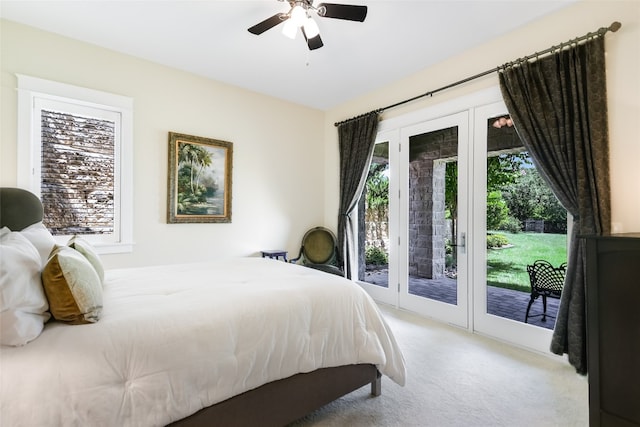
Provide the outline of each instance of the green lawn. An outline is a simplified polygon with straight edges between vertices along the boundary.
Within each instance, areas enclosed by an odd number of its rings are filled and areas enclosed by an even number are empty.
[[[567,261],[567,236],[563,234],[519,233],[515,234],[500,231],[491,233],[505,235],[512,246],[499,249],[489,249],[487,253],[487,285],[520,290],[530,292],[529,279],[525,265],[532,264],[535,260],[544,259],[556,266]]]

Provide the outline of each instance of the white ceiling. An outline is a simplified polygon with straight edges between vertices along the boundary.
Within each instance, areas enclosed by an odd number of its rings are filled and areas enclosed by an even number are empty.
[[[194,1],[116,0],[0,0],[0,17],[19,22],[234,85],[321,110],[325,110],[416,72],[568,5],[577,0],[439,0],[404,1],[358,0],[331,0],[332,3],[368,5],[368,15],[364,23],[325,18],[316,18],[325,47],[310,52],[300,34],[292,41],[281,34],[281,25],[257,36],[246,31],[249,27],[277,13],[289,11],[289,3],[276,0],[198,0]],[[469,70],[470,74],[484,70]]]

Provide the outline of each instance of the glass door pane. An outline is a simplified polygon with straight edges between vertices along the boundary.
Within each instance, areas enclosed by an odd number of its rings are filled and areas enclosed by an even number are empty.
[[[467,287],[465,272],[466,255],[464,246],[466,237],[467,204],[466,199],[468,195],[466,190],[468,139],[468,112],[464,112],[428,121],[403,129],[401,150],[404,192],[400,196],[402,206],[406,207],[404,229],[406,234],[401,253],[405,256],[401,264],[404,268],[401,274],[400,305],[445,321],[467,327]]]
[[[475,137],[474,150],[475,175],[474,186],[474,210],[483,214],[474,217],[474,234],[479,237],[474,241],[474,330],[529,348],[547,353],[553,329],[558,300],[547,298],[547,312],[549,316],[542,322],[542,316],[533,317],[525,323],[528,304],[531,300],[531,290],[527,265],[533,264],[537,259],[552,259],[559,264],[566,261],[566,213],[549,222],[551,208],[557,201],[548,188],[543,185],[536,168],[518,136],[503,102],[476,108],[474,130]],[[565,230],[561,233],[545,233],[544,218],[547,218],[547,231],[551,231],[551,221]],[[541,313],[543,305],[541,297],[532,303],[532,313]]]
[[[398,197],[391,197],[398,194],[397,181],[398,170],[397,166],[399,145],[397,131],[378,133],[365,188],[359,202],[358,215],[358,243],[359,263],[358,282],[372,297],[378,301],[397,306],[398,302],[398,267],[397,263],[398,243]]]
[[[541,177],[532,160],[514,129],[510,115],[491,116],[487,121],[487,256],[487,312],[497,316],[553,330],[559,303],[559,293],[548,297],[531,300],[531,283],[528,269],[537,259],[548,262],[556,268],[567,261],[567,229],[566,212]]]
[[[456,253],[453,249],[456,243],[458,168],[457,156],[458,146],[458,126],[446,128],[411,136],[409,140],[409,182],[408,267],[409,279],[408,288],[410,294],[435,300],[448,304],[457,305]]]
[[[358,265],[364,266],[364,273],[360,279],[366,283],[385,288],[389,288],[389,186],[390,182],[389,153],[389,141],[384,141],[376,144],[365,187],[360,203],[363,221],[363,229],[360,234],[362,253],[365,262]]]

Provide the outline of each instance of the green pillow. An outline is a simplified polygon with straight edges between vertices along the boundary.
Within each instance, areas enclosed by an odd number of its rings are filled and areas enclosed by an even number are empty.
[[[104,281],[104,268],[101,260],[95,249],[89,242],[82,238],[77,236],[73,236],[68,242],[67,245],[81,253],[91,264],[94,268],[102,284]]]

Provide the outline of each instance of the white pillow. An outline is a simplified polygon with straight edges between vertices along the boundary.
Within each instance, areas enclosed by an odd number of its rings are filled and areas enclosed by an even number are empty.
[[[39,253],[26,237],[17,232],[8,232],[4,228],[0,235],[0,344],[5,345],[18,346],[26,344],[39,336],[44,327],[44,323],[49,319],[48,304],[41,282],[41,259]]]
[[[27,227],[20,232],[23,235],[28,239],[39,252],[41,260],[41,266],[45,265],[51,252],[55,245],[55,239],[41,221]]]

